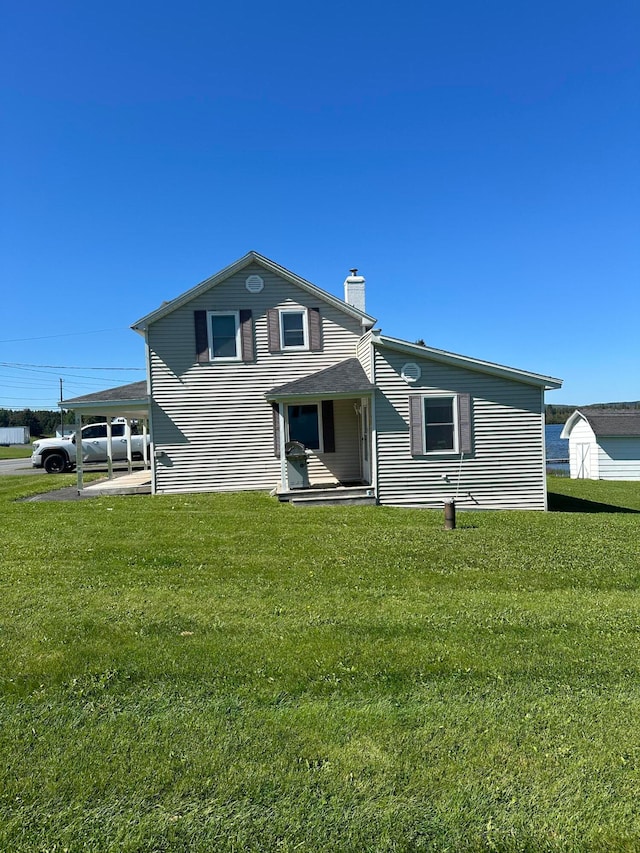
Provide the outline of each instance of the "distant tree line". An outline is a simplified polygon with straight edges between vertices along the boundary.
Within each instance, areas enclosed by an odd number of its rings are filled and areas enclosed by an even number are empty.
[[[43,410],[32,410],[28,408],[19,410],[0,409],[0,427],[6,427],[25,426],[29,428],[32,437],[53,436],[61,424],[61,415],[59,411]],[[75,423],[75,416],[72,411],[64,412],[63,419],[65,425],[71,425]]]
[[[571,414],[577,409],[582,409],[586,408],[593,409],[613,409],[623,411],[634,411],[640,409],[640,401],[634,401],[630,402],[620,402],[589,404],[585,406],[574,406],[547,404],[545,408],[545,419],[547,424],[564,424]]]

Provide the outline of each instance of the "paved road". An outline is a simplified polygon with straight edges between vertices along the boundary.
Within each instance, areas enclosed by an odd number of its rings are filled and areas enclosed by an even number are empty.
[[[0,475],[17,475],[34,474],[42,476],[50,476],[41,468],[32,468],[30,457],[21,459],[5,460],[0,460]],[[83,470],[86,472],[107,472],[107,467],[105,463],[89,463],[84,465]],[[124,471],[128,469],[126,463],[115,462],[113,465],[113,471]],[[139,464],[134,463],[134,470],[142,466]]]
[[[0,460],[0,475],[7,474],[21,475],[31,473],[42,474],[44,470],[40,469],[32,468],[30,458],[23,458],[21,459]]]

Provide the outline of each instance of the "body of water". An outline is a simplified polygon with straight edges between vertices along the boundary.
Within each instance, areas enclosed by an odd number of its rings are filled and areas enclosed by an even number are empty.
[[[563,428],[564,424],[552,424],[545,426],[546,454],[546,459],[568,459],[569,453],[569,444],[568,440],[560,438],[560,434]],[[569,473],[569,467],[568,463],[557,463],[547,466],[555,471]]]

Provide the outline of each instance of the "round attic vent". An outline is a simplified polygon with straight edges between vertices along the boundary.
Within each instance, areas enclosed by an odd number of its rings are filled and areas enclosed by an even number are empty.
[[[421,378],[421,370],[418,364],[411,362],[404,364],[401,372],[401,376],[407,383],[413,383]]]
[[[245,285],[247,290],[251,293],[259,293],[264,287],[264,282],[262,278],[258,275],[254,274],[249,276],[246,280]]]

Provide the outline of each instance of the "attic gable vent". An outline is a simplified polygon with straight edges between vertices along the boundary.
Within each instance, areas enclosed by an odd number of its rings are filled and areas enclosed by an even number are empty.
[[[245,284],[247,291],[251,293],[258,293],[262,291],[264,287],[264,282],[261,276],[254,274],[247,277]]]
[[[421,378],[421,369],[417,363],[410,362],[403,365],[401,373],[401,377],[408,383],[413,383]]]

